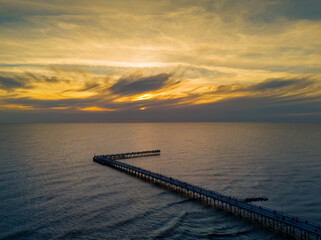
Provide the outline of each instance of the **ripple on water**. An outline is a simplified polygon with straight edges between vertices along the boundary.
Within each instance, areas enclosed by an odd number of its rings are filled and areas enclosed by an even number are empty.
[[[92,162],[93,153],[99,154],[135,151],[149,149],[161,149],[163,153],[159,157],[129,160],[132,164],[220,192],[240,196],[263,194],[270,198],[266,206],[284,211],[319,222],[321,207],[319,186],[321,179],[320,175],[321,137],[320,125],[254,124],[191,123],[181,124],[167,124],[48,124],[12,125],[0,126],[1,139],[0,150],[0,239],[165,239],[260,239],[264,240],[281,238],[221,211],[202,206],[197,202],[186,198],[123,173]]]

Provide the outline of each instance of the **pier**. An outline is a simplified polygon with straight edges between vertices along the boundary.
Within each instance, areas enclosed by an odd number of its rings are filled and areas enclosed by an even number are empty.
[[[117,160],[140,157],[160,155],[160,150],[149,151],[126,153],[94,156],[93,161],[119,170],[142,179],[149,182],[166,188],[188,197],[199,201],[206,205],[218,208],[266,228],[277,233],[300,240],[321,240],[321,226],[306,220],[260,206],[245,201],[231,196],[226,195],[195,185],[170,177],[143,169]]]

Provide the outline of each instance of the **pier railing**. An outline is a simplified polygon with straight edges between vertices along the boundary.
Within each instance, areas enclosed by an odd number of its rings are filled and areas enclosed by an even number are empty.
[[[115,168],[153,183],[163,186],[192,198],[202,201],[209,205],[220,208],[256,223],[258,223],[262,226],[295,238],[302,240],[313,239],[321,240],[321,225],[296,217],[251,203],[245,201],[231,196],[226,195],[195,185],[164,175],[150,171],[122,162],[116,160],[139,157],[144,157],[149,156],[160,155],[160,150],[153,150],[149,151],[126,153],[94,156],[93,161]]]

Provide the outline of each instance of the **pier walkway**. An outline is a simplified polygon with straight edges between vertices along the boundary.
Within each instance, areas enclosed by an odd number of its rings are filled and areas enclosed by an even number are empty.
[[[146,181],[162,186],[186,196],[190,198],[196,199],[207,205],[222,209],[226,211],[260,225],[271,230],[296,239],[305,240],[321,240],[321,226],[312,222],[280,212],[256,205],[234,197],[225,195],[205,188],[187,183],[174,178],[140,168],[117,160],[138,157],[143,157],[147,156],[160,155],[160,150],[155,150],[151,151],[137,152],[94,156],[93,161],[112,167],[145,180]]]

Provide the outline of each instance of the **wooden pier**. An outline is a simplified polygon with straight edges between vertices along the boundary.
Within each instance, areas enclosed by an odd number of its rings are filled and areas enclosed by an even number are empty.
[[[191,198],[196,199],[207,205],[215,207],[234,214],[235,215],[258,224],[263,227],[286,236],[301,240],[321,240],[321,226],[306,220],[259,206],[231,196],[226,195],[194,185],[163,175],[140,168],[117,160],[130,158],[160,155],[160,150],[149,151],[126,153],[94,156],[93,161],[122,171],[135,176],[144,180],[161,186]]]

